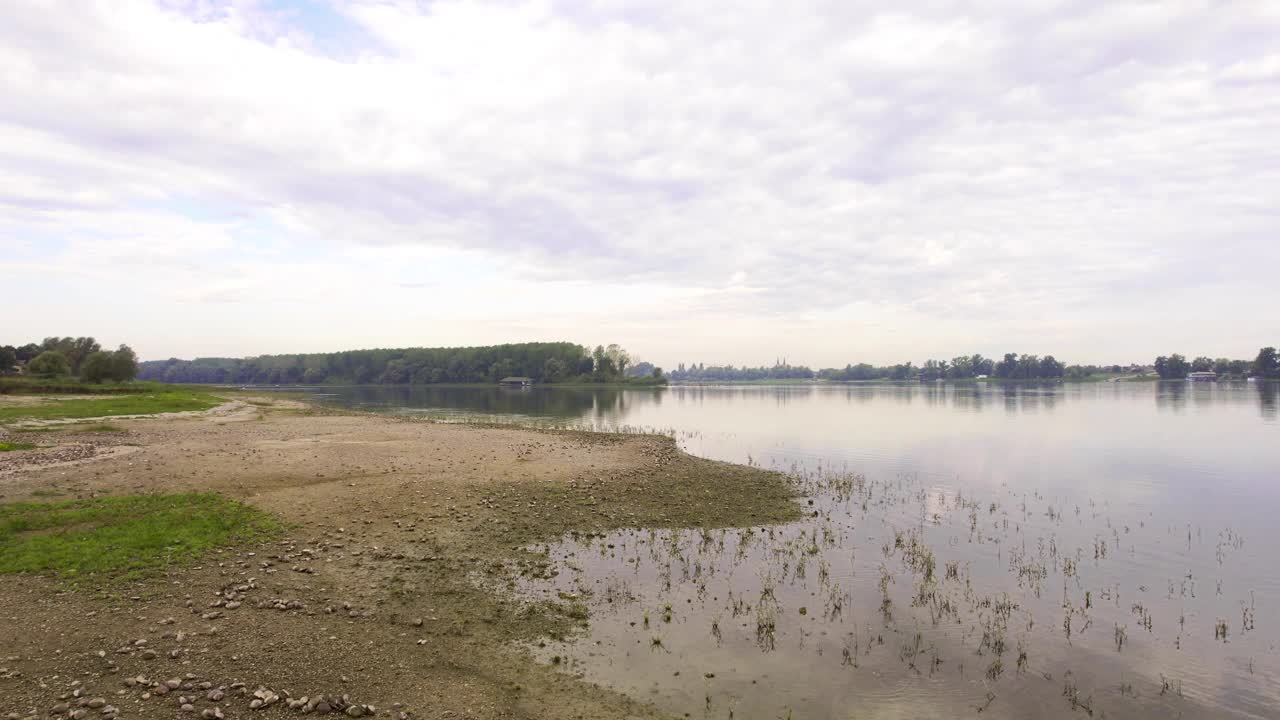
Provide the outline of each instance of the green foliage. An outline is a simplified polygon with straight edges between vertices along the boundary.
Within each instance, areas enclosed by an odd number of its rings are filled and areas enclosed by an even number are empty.
[[[4,346],[0,348],[0,375],[7,374],[13,371],[14,366],[18,363],[18,358],[16,348],[9,346]]]
[[[780,359],[773,367],[763,367],[707,366],[701,363],[681,364],[669,374],[670,379],[691,382],[742,382],[811,379],[815,377],[815,372],[806,366],[792,366]]]
[[[1253,364],[1252,370],[1255,375],[1269,379],[1280,379],[1280,358],[1275,347],[1270,346],[1261,348]]]
[[[1161,356],[1157,357],[1154,363],[1154,368],[1161,379],[1181,379],[1185,378],[1191,367],[1184,356],[1180,354],[1175,353],[1169,356]]]
[[[35,444],[18,442],[0,442],[0,452],[5,452],[32,449],[36,447]]]
[[[107,381],[121,382],[131,380],[137,375],[138,365],[135,353],[126,345],[121,345],[117,351],[113,352],[98,351],[90,354],[81,365],[81,376],[83,380],[92,383],[99,383]]]
[[[16,347],[15,352],[18,362],[25,364],[40,354],[41,350],[40,346],[34,343],[28,343],[27,345]]]
[[[81,365],[81,378],[89,383],[99,383],[110,378],[113,371],[111,353],[99,351],[89,355]]]
[[[68,578],[91,573],[141,573],[196,557],[216,547],[268,537],[279,529],[277,523],[256,509],[209,492],[183,494],[110,497],[46,503],[19,503],[0,505],[0,573],[54,573]]]
[[[57,377],[70,374],[71,366],[66,356],[61,352],[54,350],[49,350],[43,352],[28,363],[27,369],[29,373],[43,377]]]
[[[43,378],[28,375],[24,376],[11,376],[0,378],[0,394],[140,394],[168,389],[165,385],[158,383],[138,382],[116,383],[109,382],[99,383],[88,383],[77,379],[67,378]]]
[[[129,381],[137,378],[139,365],[136,353],[128,345],[122,344],[112,354],[111,359],[112,373],[109,379],[119,382]]]
[[[100,344],[92,337],[49,337],[44,339],[40,346],[41,350],[61,353],[70,365],[70,374],[79,374],[82,363],[90,355],[101,350]]]
[[[620,382],[630,362],[630,356],[617,345],[599,346],[594,354],[576,344],[558,341],[554,343],[529,343],[463,348],[410,348],[360,350],[335,353],[263,356],[240,359],[224,358],[200,358],[190,361],[175,359],[140,363],[139,375],[143,379],[179,383],[224,384],[452,384],[491,383],[508,376],[530,377],[536,382]]]
[[[139,394],[108,395],[101,398],[73,399],[53,399],[37,404],[0,406],[0,422],[29,419],[43,419],[84,418],[129,415],[140,415],[170,412],[207,410],[218,404],[220,399],[206,393],[187,390],[163,390]]]

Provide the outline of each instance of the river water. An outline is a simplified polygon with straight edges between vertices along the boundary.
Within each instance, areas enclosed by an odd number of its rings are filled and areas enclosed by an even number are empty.
[[[579,637],[530,648],[539,659],[690,718],[948,718],[953,717],[1280,718],[1280,388],[1273,384],[1192,384],[1178,382],[1030,385],[681,386],[659,389],[326,387],[322,400],[346,406],[438,417],[671,433],[689,453],[792,472],[805,489],[806,520],[778,527],[665,531],[635,528],[593,538],[571,538],[547,548],[560,573],[551,579],[522,581],[527,597],[587,604],[591,627]]]

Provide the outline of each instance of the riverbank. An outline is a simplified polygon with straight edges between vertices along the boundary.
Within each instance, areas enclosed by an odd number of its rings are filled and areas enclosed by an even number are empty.
[[[236,400],[236,409],[175,416],[33,428],[19,435],[0,430],[0,440],[35,444],[36,449],[5,453],[0,479],[0,504],[159,493],[214,492],[268,514],[283,527],[272,541],[231,548],[139,578],[6,575],[0,585],[0,714],[46,716],[59,705],[98,697],[127,717],[174,717],[187,699],[192,717],[243,716],[255,699],[283,715],[303,696],[358,716],[370,705],[391,716],[473,718],[662,717],[645,704],[583,682],[530,659],[516,644],[572,634],[587,621],[585,607],[572,597],[530,605],[506,591],[515,576],[552,573],[547,557],[526,548],[574,533],[591,534],[624,527],[754,526],[793,519],[801,513],[783,476],[687,456],[668,438],[442,424],[321,410],[286,397],[220,393]]]

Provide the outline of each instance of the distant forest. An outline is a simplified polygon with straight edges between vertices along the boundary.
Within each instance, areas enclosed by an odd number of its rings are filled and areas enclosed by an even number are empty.
[[[967,379],[984,376],[1012,379],[1061,379],[1068,376],[1069,368],[1053,357],[1008,353],[999,361],[984,357],[979,354],[957,357],[950,360],[928,360],[918,367],[912,362],[883,366],[876,366],[865,363],[847,365],[843,368],[826,368],[815,371],[806,366],[793,366],[781,360],[772,367],[760,367],[706,366],[702,364],[679,365],[669,376],[675,381],[745,381],[811,379],[834,381]],[[1101,368],[1073,366],[1071,371],[1086,374],[1109,371]]]
[[[268,355],[244,358],[199,358],[192,360],[145,361],[139,365],[139,379],[178,383],[227,384],[403,384],[487,383],[510,377],[527,377],[539,383],[561,382],[655,384],[666,382],[661,369],[646,363],[637,364],[646,372],[640,376],[628,352],[616,345],[598,346],[593,350],[570,342],[508,344],[479,347],[377,349],[311,354]]]
[[[1190,361],[1180,354],[1159,357],[1149,365],[1067,365],[1051,355],[1042,356],[1006,352],[1000,361],[978,354],[956,357],[950,360],[928,360],[918,366],[911,362],[882,366],[860,363],[847,365],[843,368],[826,368],[815,371],[806,366],[794,366],[781,359],[772,367],[707,366],[701,363],[680,364],[668,375],[673,381],[694,382],[820,380],[843,382],[880,380],[911,381],[930,381],[940,379],[970,379],[981,377],[1015,380],[1085,380],[1124,374],[1142,375],[1149,373],[1162,379],[1183,379],[1189,372],[1212,371],[1220,377],[1241,379],[1251,376],[1280,380],[1280,360],[1274,347],[1261,348],[1255,360],[1212,359],[1203,355]]]

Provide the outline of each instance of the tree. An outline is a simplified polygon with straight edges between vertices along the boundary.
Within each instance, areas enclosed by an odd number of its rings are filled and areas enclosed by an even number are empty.
[[[565,363],[559,358],[554,357],[546,359],[543,369],[543,380],[546,382],[556,382],[562,380],[566,372],[566,368]]]
[[[85,358],[81,365],[81,379],[91,383],[99,383],[113,378],[114,370],[112,353],[97,351]]]
[[[1190,370],[1191,365],[1187,361],[1185,357],[1176,353],[1169,356],[1161,356],[1156,359],[1155,364],[1155,368],[1157,373],[1161,379],[1180,379],[1184,378]]]
[[[615,374],[621,376],[625,376],[627,368],[632,361],[628,352],[616,344],[611,344],[606,348],[605,353],[609,359]]]
[[[136,354],[128,345],[121,344],[115,352],[111,353],[111,378],[120,382],[133,380],[137,376],[139,367]]]
[[[1048,379],[1057,378],[1061,378],[1064,374],[1065,368],[1063,364],[1059,362],[1051,355],[1046,355],[1040,362],[1039,377]]]
[[[44,338],[41,346],[41,350],[60,352],[68,362],[71,372],[79,374],[82,362],[90,355],[102,349],[99,343],[92,337],[55,337]]]
[[[1003,359],[995,365],[994,370],[996,377],[1003,378],[1011,378],[1015,376],[1018,365],[1018,356],[1014,353],[1006,353]]]
[[[65,355],[55,350],[43,352],[28,363],[27,370],[32,374],[45,377],[54,377],[68,375],[70,371],[70,365]]]
[[[1258,354],[1253,364],[1253,372],[1258,376],[1270,379],[1275,379],[1280,378],[1280,358],[1275,347],[1268,346],[1261,349]]]
[[[592,357],[594,361],[594,371],[597,380],[606,380],[612,377],[615,373],[614,367],[612,363],[612,359],[607,353],[603,346],[598,345],[592,353]]]
[[[10,346],[0,347],[0,375],[7,374],[12,371],[13,366],[18,362],[16,349]]]
[[[1206,356],[1200,356],[1191,361],[1191,370],[1194,372],[1206,372],[1214,370],[1214,361]]]
[[[29,344],[16,348],[15,350],[17,357],[19,363],[26,363],[33,359],[40,354],[41,350],[40,346],[34,343],[27,343]]]

